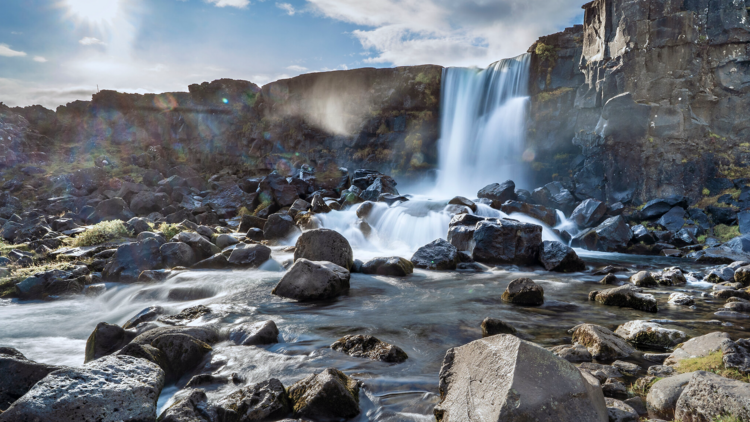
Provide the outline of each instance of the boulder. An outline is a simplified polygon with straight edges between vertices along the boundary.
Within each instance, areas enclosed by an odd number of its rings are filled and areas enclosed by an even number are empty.
[[[647,271],[641,271],[631,276],[629,282],[638,287],[649,287],[656,286],[657,284],[656,280],[651,272]]]
[[[472,201],[464,197],[458,196],[456,196],[447,203],[450,205],[456,205],[468,207],[472,212],[476,212],[477,210],[477,205]]]
[[[138,334],[134,331],[126,330],[117,325],[100,322],[90,335],[86,342],[85,357],[84,364],[101,357],[109,355],[117,351],[132,341]]]
[[[561,242],[553,241],[544,241],[540,249],[539,256],[540,261],[547,271],[564,272],[576,272],[586,270],[586,265],[578,256],[574,250]]]
[[[605,402],[607,407],[609,422],[637,422],[640,420],[638,412],[634,408],[622,401],[612,398],[606,397]]]
[[[39,363],[26,359],[24,355],[19,352],[15,349],[7,348],[0,348],[0,416],[11,405],[17,400],[28,392],[36,383],[44,378],[51,372],[63,369],[63,367]]]
[[[440,373],[440,402],[435,408],[434,413],[438,422],[461,421],[540,421],[572,421],[585,422],[589,421],[606,422],[608,418],[604,396],[597,380],[579,371],[575,366],[540,347],[511,335],[498,335],[472,342],[466,345],[447,350]]]
[[[507,201],[517,199],[515,191],[515,185],[513,181],[509,180],[501,184],[496,183],[486,186],[477,193],[477,197],[489,199],[492,203],[492,207],[498,209]]]
[[[655,348],[668,349],[684,341],[688,338],[684,332],[677,330],[665,328],[657,323],[639,320],[631,321],[621,325],[615,330],[615,334],[634,344]]]
[[[693,373],[691,380],[678,399],[675,412],[675,419],[684,422],[705,422],[717,420],[717,418],[730,416],[739,421],[750,420],[750,390],[747,383],[722,377],[709,372],[699,371]]]
[[[521,278],[511,281],[502,296],[502,301],[520,305],[540,305],[544,303],[544,291],[542,287],[536,284],[533,280],[526,278]]]
[[[660,217],[668,212],[676,206],[684,208],[687,207],[688,199],[681,196],[671,196],[671,197],[655,199],[647,202],[640,211],[641,218],[648,220],[652,220]]]
[[[143,232],[147,232],[152,230],[146,219],[135,217],[126,222],[125,226],[131,233],[137,236]]]
[[[348,335],[339,339],[331,345],[331,349],[348,354],[353,357],[366,358],[391,363],[400,363],[406,360],[408,356],[402,349],[397,346],[386,343],[373,336],[367,335]]]
[[[379,177],[360,194],[360,198],[365,201],[378,201],[383,194],[388,194],[398,196],[399,192],[395,187],[396,183],[393,179],[387,176]]]
[[[724,366],[728,369],[735,369],[741,373],[748,375],[750,375],[750,339],[739,339],[735,342],[724,342],[722,345],[722,350]]]
[[[142,310],[126,322],[122,327],[125,331],[126,330],[137,327],[139,324],[156,320],[160,315],[164,314],[164,308],[157,306],[151,306]]]
[[[375,258],[363,264],[360,272],[366,274],[403,277],[412,274],[414,269],[414,265],[412,262],[400,257],[390,257],[388,258]]]
[[[679,397],[687,386],[693,376],[693,373],[686,373],[667,377],[660,380],[653,384],[649,390],[646,400],[649,413],[655,417],[667,420],[674,420],[675,414],[675,410]]]
[[[158,336],[149,344],[163,353],[167,363],[166,374],[166,382],[171,382],[179,380],[184,374],[194,369],[202,362],[204,358],[212,349],[210,345],[190,335],[177,333],[168,333]]]
[[[316,420],[336,420],[353,418],[360,413],[359,400],[360,383],[335,369],[329,368],[317,374],[310,375],[289,387],[288,394],[292,402],[294,417]]]
[[[170,204],[170,197],[165,193],[157,193],[145,191],[141,191],[134,195],[130,201],[130,210],[137,215],[147,215],[154,212],[159,212]]]
[[[46,422],[91,421],[111,422],[122,421],[153,421],[156,417],[156,404],[164,383],[164,371],[154,364],[145,360],[129,356],[108,356],[89,363],[79,368],[60,369],[51,373],[44,378],[0,416],[2,422],[21,421],[42,421]]]
[[[672,232],[676,232],[680,231],[685,224],[685,220],[686,214],[685,210],[681,207],[674,207],[660,218],[657,222],[657,224],[667,230]]]
[[[278,342],[279,331],[276,325],[272,320],[250,323],[245,323],[239,324],[231,328],[229,332],[229,337],[235,344],[245,346],[273,344]]]
[[[714,352],[721,350],[724,342],[731,341],[728,333],[714,332],[705,335],[693,338],[676,348],[668,358],[664,361],[664,365],[671,366],[677,365],[681,360],[696,357],[704,357]]]
[[[331,212],[331,208],[323,199],[320,195],[314,195],[311,204],[311,211],[316,214],[323,214]]]
[[[609,306],[627,307],[642,311],[656,313],[658,310],[657,302],[653,295],[641,293],[643,289],[627,284],[622,286],[606,290],[590,292],[589,300],[594,300],[598,303]]]
[[[330,262],[313,261],[303,258],[299,258],[281,279],[271,294],[299,301],[310,301],[330,299],[340,295],[349,290],[350,273],[347,269]]]
[[[669,296],[668,303],[672,305],[687,306],[695,305],[695,301],[694,297],[683,293],[673,293]]]
[[[412,257],[411,261],[415,267],[433,270],[454,270],[459,260],[458,253],[458,249],[443,239],[439,239],[419,248]]]
[[[654,274],[657,284],[664,286],[672,286],[683,285],[687,283],[687,281],[681,269],[675,267],[671,267],[659,272],[661,273]]]
[[[516,334],[517,330],[505,322],[501,320],[493,318],[486,318],[481,322],[482,336],[487,337],[495,335],[504,334]]]
[[[447,241],[452,245],[455,246],[458,251],[472,251],[474,247],[474,243],[473,239],[475,228],[476,227],[463,225],[450,226],[447,237]]]
[[[744,266],[737,269],[734,273],[734,281],[737,282],[742,283],[743,286],[750,286],[750,266]]]
[[[215,410],[220,421],[239,421],[244,422],[274,420],[279,420],[292,412],[291,401],[282,383],[276,378],[259,383],[244,387],[217,401],[215,405]]]
[[[189,267],[196,263],[197,261],[195,253],[191,247],[187,244],[182,242],[170,242],[162,245],[159,250],[163,260],[163,263],[166,268],[183,267]]]
[[[240,225],[237,232],[244,233],[254,228],[258,229],[263,230],[267,221],[266,219],[261,218],[254,216],[247,215],[243,215],[241,219]]]
[[[90,282],[89,269],[85,266],[76,266],[74,267],[69,267],[65,270],[56,269],[37,273],[15,285],[14,291],[18,297],[25,300],[44,299],[44,300],[55,299],[63,296],[76,295],[82,293],[84,285]]]
[[[609,379],[614,379],[623,377],[623,375],[615,366],[599,364],[595,363],[585,362],[579,365],[578,369],[585,373],[591,375],[602,383],[604,383]]]
[[[200,389],[190,389],[180,391],[174,398],[174,403],[161,414],[158,419],[159,422],[210,422],[212,414],[208,404],[208,399],[204,390]],[[181,397],[180,393],[187,394]]]
[[[271,255],[271,249],[265,245],[255,244],[247,245],[233,249],[228,259],[229,264],[242,267],[249,268],[258,267],[269,260]]]
[[[299,259],[304,259],[312,261],[327,261],[337,265],[346,269],[350,269],[353,263],[353,252],[351,246],[344,236],[335,231],[327,229],[315,229],[304,233],[297,239],[294,255],[295,262]]]
[[[310,210],[311,204],[306,201],[302,199],[296,199],[292,205],[289,210],[289,214],[293,219],[300,212],[304,212]]]
[[[478,262],[494,264],[534,265],[537,261],[542,242],[542,230],[541,226],[505,219],[501,219],[496,222],[482,221],[477,224],[473,237],[474,242],[473,259]]]
[[[226,248],[239,243],[239,241],[236,237],[229,234],[220,234],[216,236],[215,245],[222,250]]]
[[[174,236],[170,241],[175,243],[180,242],[189,245],[194,252],[196,260],[201,261],[221,252],[221,250],[215,245],[199,234],[194,232],[181,232]]]
[[[596,226],[603,218],[607,211],[607,207],[605,203],[591,198],[584,201],[575,208],[570,217],[570,220],[576,223],[579,228],[586,228]]]
[[[90,224],[96,224],[103,221],[116,220],[128,221],[135,216],[123,199],[119,198],[115,198],[111,199],[105,200],[97,204],[93,213],[86,217],[86,221]]]
[[[552,227],[556,225],[558,219],[556,210],[547,208],[547,207],[540,205],[535,205],[517,201],[506,201],[501,207],[500,209],[507,214],[517,213],[521,213],[541,221],[548,226]]]
[[[612,378],[608,378],[602,385],[603,394],[607,398],[621,399],[623,400],[628,398],[627,387],[621,382],[617,380]]]
[[[574,328],[573,332],[572,341],[577,344],[585,346],[591,354],[594,359],[607,361],[622,358],[626,358],[635,353],[635,349],[623,339],[619,337],[609,329],[601,326],[590,324],[583,324]]]
[[[300,232],[299,228],[295,225],[292,216],[281,214],[271,214],[268,218],[263,230],[264,236],[265,239],[270,240],[280,241],[288,239],[294,236]]]
[[[593,358],[591,354],[586,347],[580,344],[576,344],[574,345],[563,345],[550,348],[550,351],[555,354],[555,355],[572,363],[587,362],[591,362]]]
[[[102,278],[106,281],[116,281],[128,283],[137,281],[139,276],[142,271],[158,269],[163,268],[163,261],[160,250],[160,242],[153,238],[149,238],[142,241],[120,245],[109,263],[107,264],[102,272]]]

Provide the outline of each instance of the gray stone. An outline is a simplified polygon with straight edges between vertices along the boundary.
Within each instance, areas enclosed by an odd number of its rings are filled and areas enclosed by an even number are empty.
[[[15,349],[7,348],[0,349],[0,411],[5,411],[13,403],[28,392],[37,382],[46,377],[49,373],[63,368],[59,366],[49,365],[32,361],[27,359],[19,352]]]
[[[201,261],[221,252],[221,250],[215,245],[199,234],[194,232],[181,232],[172,238],[169,242],[179,242],[188,244],[194,251],[196,260]]]
[[[739,381],[728,379],[712,373],[701,371],[696,371],[677,402],[675,414],[675,419],[684,422],[696,422],[713,421],[717,417],[729,415],[741,421],[750,420],[750,390],[747,383]]]
[[[659,310],[656,299],[652,295],[642,293],[642,289],[631,285],[627,284],[622,286],[606,290],[598,291],[593,295],[593,299],[598,303],[609,306],[627,307],[643,311],[655,313]],[[589,296],[591,301],[592,295]]]
[[[520,305],[540,305],[544,303],[544,291],[542,287],[536,284],[533,280],[526,278],[520,278],[510,282],[502,296],[502,301]]]
[[[145,360],[129,356],[107,356],[78,368],[63,369],[50,373],[0,416],[2,422],[29,421],[60,422],[78,421],[85,422],[152,421],[156,419],[156,404],[165,380],[164,371],[154,364]]]
[[[245,323],[239,324],[231,328],[229,332],[229,338],[238,345],[248,346],[253,345],[264,345],[278,342],[279,331],[276,325],[272,320],[250,323]]]
[[[220,234],[216,237],[215,242],[216,246],[221,249],[224,249],[230,246],[238,244],[239,240],[235,237],[229,234]]]
[[[676,366],[681,360],[690,358],[707,356],[711,353],[721,350],[723,342],[731,341],[729,334],[721,332],[714,332],[705,335],[693,338],[689,340],[673,351],[671,355],[665,360],[664,364],[670,366]]]
[[[390,257],[386,258],[375,258],[363,264],[361,268],[362,273],[367,274],[402,277],[412,274],[414,269],[414,264],[410,261],[400,257]]]
[[[610,365],[606,365],[594,363],[584,362],[579,365],[578,369],[583,372],[587,373],[591,375],[602,383],[609,379],[621,378],[624,375],[615,367]]]
[[[419,248],[412,257],[411,260],[415,267],[433,270],[454,270],[459,262],[458,249],[454,246],[443,239],[439,239]]]
[[[724,366],[728,369],[735,369],[744,374],[750,375],[750,339],[739,339],[735,342],[724,342],[722,345],[722,350]]]
[[[663,378],[668,377],[674,375],[676,371],[672,367],[663,365],[652,365],[647,370],[648,375]]]
[[[336,420],[353,418],[360,413],[359,400],[360,383],[335,369],[329,368],[320,373],[311,375],[297,382],[288,388],[288,393],[293,405],[293,413],[295,417],[316,420]]]
[[[545,422],[566,420],[582,422],[593,421],[604,422],[608,420],[606,404],[599,383],[593,378],[577,370],[575,366],[540,347],[511,335],[498,335],[475,341],[460,347],[449,349],[444,359],[440,374],[439,388],[441,400],[434,411],[438,422],[463,421],[499,421],[518,422],[531,420]]]
[[[304,258],[299,258],[282,278],[272,292],[275,295],[299,301],[309,301],[331,299],[349,290],[350,274],[348,270],[330,262],[311,261]]]
[[[610,398],[606,398],[605,400],[608,412],[609,422],[639,422],[639,416],[635,409],[621,400]]]
[[[547,271],[564,272],[576,272],[586,270],[586,264],[581,260],[573,249],[557,241],[544,241],[540,249],[539,258],[540,261]]]
[[[669,297],[668,302],[669,304],[683,306],[690,306],[695,304],[695,300],[694,297],[683,293],[672,293]]]
[[[505,322],[498,319],[492,318],[485,318],[481,324],[482,333],[483,337],[486,337],[501,334],[516,334],[517,330]]]
[[[630,282],[634,285],[640,287],[649,287],[656,286],[657,284],[656,280],[651,272],[647,271],[641,271],[630,277]]]
[[[102,278],[106,281],[135,282],[142,271],[158,269],[163,268],[163,260],[160,251],[160,243],[155,239],[151,238],[143,241],[124,244],[118,247],[116,252],[111,261],[107,264],[102,272]]]
[[[594,358],[600,360],[613,360],[619,358],[626,358],[635,353],[635,349],[623,339],[619,337],[605,327],[591,324],[583,324],[574,328],[572,339],[574,343],[580,344],[586,347]]]
[[[342,352],[354,357],[367,358],[392,363],[400,363],[405,361],[409,356],[399,347],[382,341],[373,336],[367,335],[348,335],[339,339],[331,345],[331,349]]]
[[[588,228],[597,225],[603,218],[607,210],[607,206],[603,202],[593,199],[586,199],[578,205],[570,215],[570,219],[577,224],[579,228]]]
[[[228,259],[228,263],[237,266],[249,268],[254,267],[258,267],[270,259],[271,253],[272,252],[270,248],[264,245],[256,244],[247,245],[233,249]]]
[[[236,421],[247,422],[273,420],[277,420],[292,412],[291,402],[283,385],[278,379],[271,379],[263,382],[245,387],[217,401],[215,408],[220,421]]]
[[[281,241],[291,238],[300,232],[300,229],[295,225],[292,216],[281,214],[273,214],[268,217],[263,229],[264,237],[266,240]]]
[[[159,249],[163,260],[164,266],[168,268],[172,268],[180,266],[183,267],[189,267],[196,263],[197,261],[195,253],[191,247],[187,244],[182,242],[172,242],[168,243],[164,243]]]
[[[593,358],[591,354],[586,347],[580,344],[573,345],[563,345],[550,348],[550,351],[554,353],[555,355],[572,363],[591,362]]]
[[[353,252],[351,246],[344,236],[332,230],[326,229],[316,229],[305,232],[301,235],[297,241],[294,256],[295,261],[302,258],[312,261],[327,261],[349,270],[353,263]]]
[[[193,390],[188,390],[183,398],[178,398],[179,393],[175,397],[175,402],[160,415],[158,421],[161,422],[212,422],[214,414],[208,403],[208,399],[204,390],[198,389]]]
[[[538,262],[539,251],[542,245],[542,227],[537,225],[525,223],[507,219],[500,219],[495,222],[485,221],[478,223],[474,235],[473,259],[478,262],[493,264],[533,265]]]
[[[624,383],[615,379],[609,378],[602,384],[602,390],[605,397],[610,398],[619,399],[623,400],[628,398],[627,388]]]
[[[100,322],[95,328],[88,338],[86,344],[84,364],[104,356],[112,354],[123,347],[135,338],[137,335],[136,331],[126,330],[117,325]]]
[[[688,338],[684,332],[677,330],[664,328],[659,323],[637,320],[631,321],[621,325],[616,329],[615,334],[635,344],[652,347],[667,349],[685,341]]]
[[[687,373],[668,377],[660,380],[652,385],[646,398],[648,411],[653,416],[668,420],[673,420],[675,415],[675,410],[679,397],[687,386],[693,376],[693,373]]]

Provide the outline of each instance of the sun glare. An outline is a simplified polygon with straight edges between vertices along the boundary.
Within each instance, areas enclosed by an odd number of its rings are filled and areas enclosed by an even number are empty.
[[[118,14],[120,7],[120,0],[63,0],[63,5],[68,8],[69,14],[76,18],[87,21],[90,23],[95,24],[112,21]]]

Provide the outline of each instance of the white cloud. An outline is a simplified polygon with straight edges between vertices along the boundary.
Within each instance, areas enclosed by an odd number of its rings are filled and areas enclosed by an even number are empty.
[[[287,3],[276,3],[276,6],[281,9],[285,11],[289,16],[293,16],[297,12],[293,6],[291,4]]]
[[[80,40],[79,41],[80,44],[85,45],[104,45],[106,44],[102,41],[96,38],[92,37],[85,37]]]
[[[228,7],[245,8],[250,4],[250,0],[206,0],[208,3],[213,4],[218,7],[225,7],[230,6]]]
[[[19,57],[28,55],[24,52],[20,51],[16,51],[10,48],[8,45],[4,44],[0,44],[0,56],[11,57]]]
[[[33,59],[35,62],[44,63],[48,61],[47,59],[41,56],[35,56]]]
[[[290,65],[292,66],[287,66],[286,69],[293,71],[299,72],[303,72],[308,70],[308,68],[302,66],[296,65]]]
[[[356,0],[307,0],[315,11],[330,18],[367,27],[352,32],[364,48],[373,53],[366,63],[389,63],[395,65],[410,65],[431,63],[452,66],[485,66],[494,61],[523,53],[540,36],[550,34],[561,30],[561,23],[569,22],[581,13],[581,0],[559,0],[552,2],[545,0],[381,0],[377,2]]]

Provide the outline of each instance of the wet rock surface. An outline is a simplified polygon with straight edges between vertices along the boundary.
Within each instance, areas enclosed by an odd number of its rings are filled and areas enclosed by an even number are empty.
[[[409,357],[401,348],[384,342],[370,335],[350,335],[341,338],[331,345],[331,349],[342,352],[354,357],[367,358],[392,363],[399,363],[404,361]]]

